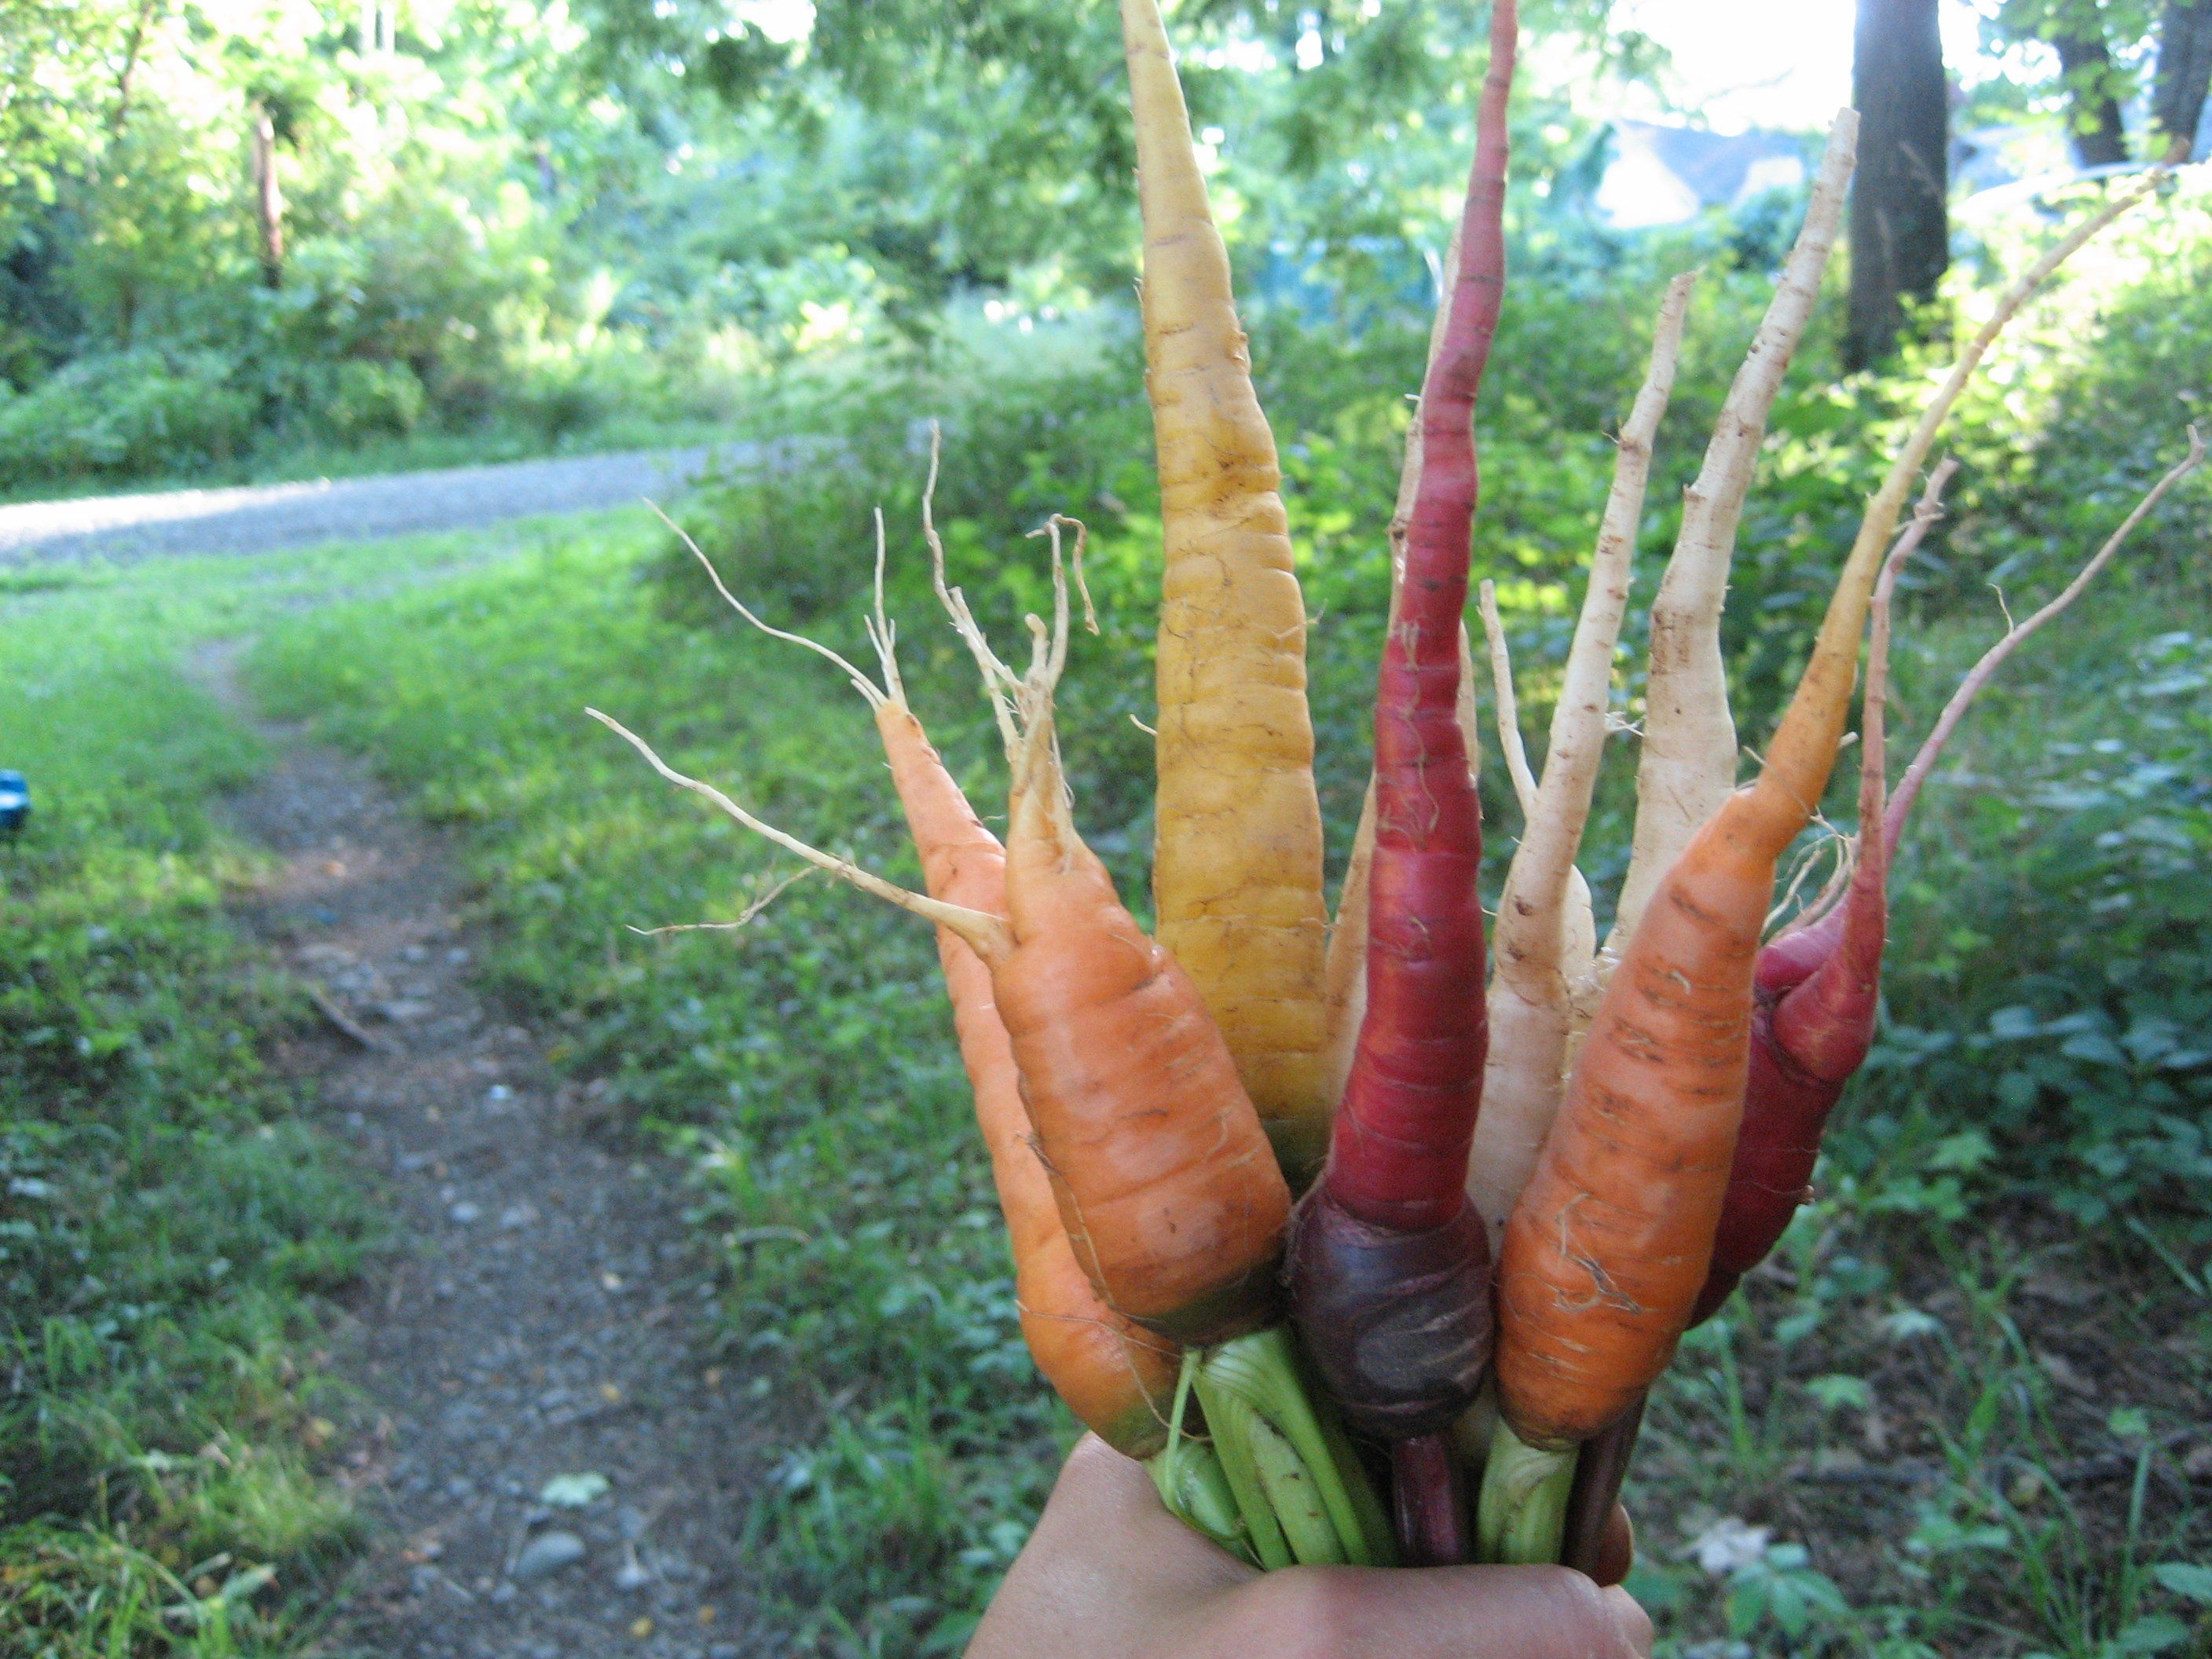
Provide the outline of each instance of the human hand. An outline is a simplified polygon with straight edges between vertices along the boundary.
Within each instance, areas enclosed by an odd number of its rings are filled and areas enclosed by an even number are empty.
[[[1036,1532],[1011,1571],[967,1651],[967,1659],[1640,1659],[1651,1652],[1651,1624],[1627,1594],[1561,1567],[1464,1567],[1413,1571],[1304,1567],[1262,1575],[1234,1559],[1166,1512],[1144,1469],[1087,1436],[1071,1455]],[[1617,1521],[1607,1565],[1625,1572],[1630,1553],[1625,1516]]]

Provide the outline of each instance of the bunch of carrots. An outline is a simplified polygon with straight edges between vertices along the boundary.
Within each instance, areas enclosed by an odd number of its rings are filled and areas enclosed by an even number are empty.
[[[1856,117],[1840,114],[1771,307],[1727,398],[1654,600],[1632,861],[1602,942],[1577,860],[1606,744],[1613,672],[1656,431],[1669,398],[1693,278],[1678,278],[1662,306],[1648,376],[1628,416],[1540,774],[1523,753],[1502,633],[1483,585],[1498,732],[1526,824],[1486,930],[1468,604],[1479,478],[1473,416],[1504,298],[1507,117],[1517,40],[1514,0],[1496,0],[1474,165],[1393,524],[1391,615],[1377,680],[1373,781],[1337,908],[1326,904],[1300,591],[1277,467],[1157,0],[1121,0],[1145,224],[1143,308],[1166,542],[1158,658],[1156,935],[1148,937],[1077,830],[1054,717],[1085,533],[1072,520],[1048,523],[1056,604],[1017,666],[1000,656],[954,587],[924,498],[938,597],[975,660],[1005,749],[1010,786],[1003,842],[987,829],[932,747],[901,683],[878,519],[872,674],[815,642],[869,702],[926,879],[915,894],[783,834],[595,710],[665,775],[786,848],[932,923],[1015,1258],[1021,1326],[1040,1370],[1086,1426],[1152,1469],[1166,1504],[1227,1549],[1257,1565],[1595,1561],[1644,1403],[1683,1336],[1773,1249],[1806,1194],[1827,1116],[1872,1042],[1886,920],[1886,875],[1915,798],[1972,699],[2018,643],[2069,605],[2204,451],[2197,441],[2063,595],[2003,638],[1962,684],[1893,799],[1885,797],[1884,701],[1891,589],[1939,513],[1948,462],[1899,528],[1948,409],[2006,322],[2062,261],[2155,186],[2119,198],[2068,235],[2010,291],[1927,407],[1869,506],[1795,696],[1741,788],[1718,635],[1732,550],[1773,400],[1816,303],[1852,172]],[[1839,757],[1869,629],[1858,825],[1832,889],[1770,939],[1778,862],[1806,831]]]

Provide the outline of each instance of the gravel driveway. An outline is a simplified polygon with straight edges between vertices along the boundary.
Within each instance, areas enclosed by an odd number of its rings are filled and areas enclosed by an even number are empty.
[[[744,455],[752,447],[732,445],[520,462],[337,480],[96,497],[0,507],[0,567],[96,556],[125,562],[165,555],[257,554],[337,539],[364,539],[483,526],[520,517],[605,508],[673,492],[698,472],[710,454]]]

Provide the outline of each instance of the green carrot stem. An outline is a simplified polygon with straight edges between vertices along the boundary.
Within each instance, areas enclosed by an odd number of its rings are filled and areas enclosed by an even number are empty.
[[[1559,1562],[1579,1449],[1553,1450],[1526,1445],[1502,1418],[1498,1421],[1483,1481],[1478,1508],[1478,1548],[1483,1562],[1508,1565],[1550,1565]]]
[[[1214,1449],[1206,1441],[1183,1437],[1147,1462],[1147,1467],[1168,1511],[1249,1565],[1261,1565],[1234,1492]]]
[[[1249,1428],[1254,1460],[1264,1492],[1298,1563],[1303,1565],[1342,1565],[1346,1559],[1345,1544],[1333,1522],[1313,1473],[1287,1438],[1256,1413]]]
[[[1355,1515],[1357,1535],[1367,1549],[1365,1554],[1352,1558],[1363,1565],[1396,1565],[1396,1532],[1393,1520],[1372,1480],[1367,1476],[1367,1467],[1334,1409],[1317,1415],[1328,1454],[1328,1468],[1350,1473],[1345,1483]]]
[[[1215,1410],[1215,1399],[1233,1399],[1282,1437],[1304,1463],[1343,1549],[1336,1559],[1360,1565],[1394,1565],[1396,1550],[1388,1515],[1327,1400],[1310,1385],[1287,1329],[1279,1327],[1232,1340],[1207,1351],[1200,1364],[1200,1395],[1219,1441],[1224,1431]],[[1225,1468],[1229,1467],[1229,1447],[1222,1446]]]
[[[1263,1570],[1273,1571],[1296,1565],[1295,1558],[1261,1479],[1252,1445],[1251,1428],[1258,1415],[1249,1404],[1234,1392],[1215,1387],[1200,1366],[1194,1377],[1197,1394],[1207,1420],[1218,1463],[1240,1513],[1257,1561]]]

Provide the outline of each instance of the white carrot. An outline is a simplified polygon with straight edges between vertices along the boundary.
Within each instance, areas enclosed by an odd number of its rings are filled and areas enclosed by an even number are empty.
[[[1575,987],[1589,977],[1596,946],[1589,888],[1575,864],[1605,747],[1613,654],[1630,595],[1637,528],[1641,520],[1657,429],[1671,396],[1694,274],[1674,278],[1662,307],[1647,374],[1620,437],[1615,473],[1553,722],[1541,779],[1527,784],[1522,838],[1510,868],[1493,935],[1494,970],[1488,990],[1489,1058],[1470,1173],[1470,1192],[1496,1237],[1534,1164],[1563,1091]],[[1521,747],[1510,665],[1491,587],[1485,583],[1483,602],[1498,683],[1498,721],[1518,782],[1528,771]]]
[[[1833,123],[1804,223],[1770,307],[1725,401],[1700,472],[1686,492],[1680,534],[1651,609],[1650,662],[1632,856],[1598,972],[1619,959],[1659,880],[1735,785],[1737,740],[1728,701],[1718,630],[1736,534],[1772,405],[1817,301],[1824,272],[1840,228],[1856,152],[1858,117],[1847,109]]]

